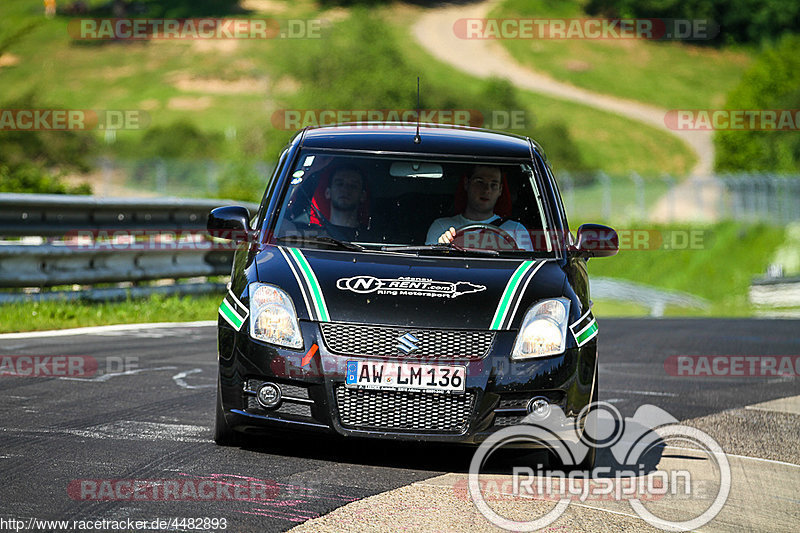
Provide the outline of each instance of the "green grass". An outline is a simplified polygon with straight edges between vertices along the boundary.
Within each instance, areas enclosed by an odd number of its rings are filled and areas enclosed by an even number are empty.
[[[5,0],[2,29],[37,19],[41,23],[9,51],[20,59],[16,65],[0,68],[0,79],[5,99],[15,99],[33,90],[41,102],[52,106],[83,109],[143,109],[149,113],[152,125],[164,125],[186,118],[208,132],[223,132],[232,126],[238,133],[235,143],[266,147],[263,154],[268,160],[292,132],[273,129],[269,121],[274,110],[302,105],[291,68],[282,60],[287,54],[312,44],[307,40],[285,40],[218,42],[175,42],[76,44],[67,33],[67,19],[61,16],[48,21],[41,16],[41,7],[22,0]],[[673,136],[622,117],[528,92],[518,91],[519,103],[534,114],[536,124],[565,123],[586,165],[613,173],[637,171],[643,174],[662,172],[681,174],[690,169],[695,159],[689,150]],[[422,9],[406,6],[377,7],[369,16],[383,16],[391,25],[395,50],[422,76],[423,83],[447,87],[456,103],[466,94],[481,95],[487,83],[461,73],[434,60],[411,39],[408,28]],[[361,72],[343,71],[334,87],[356,87],[343,96],[352,108],[363,108],[361,86],[350,82],[369,73],[370,65],[365,64]],[[278,18],[326,18],[326,14],[308,2],[288,5]],[[230,94],[212,87],[216,82],[254,80],[253,89]],[[117,134],[120,141],[140,139],[143,131],[122,131]],[[348,19],[334,24],[327,32],[349,32]],[[372,83],[392,87],[393,80],[372,76]],[[486,100],[483,109],[497,109],[498,103]],[[415,106],[414,94],[408,94],[408,108]],[[537,134],[535,125],[522,133]],[[557,170],[565,162],[551,161]],[[264,17],[260,13],[245,16]]]
[[[724,106],[726,95],[739,81],[743,72],[753,62],[754,52],[748,48],[715,48],[675,42],[653,42],[641,40],[540,40],[506,39],[500,41],[517,61],[550,75],[554,78],[590,90],[673,109],[715,108]],[[506,0],[490,12],[491,18],[546,17],[588,18],[582,8],[584,1],[542,0]]]
[[[647,227],[663,232],[672,231],[674,235],[681,231],[703,230],[702,245],[696,249],[621,250],[616,257],[591,259],[588,264],[589,276],[600,276],[628,280],[660,288],[683,291],[710,301],[712,307],[708,311],[686,310],[676,310],[679,314],[723,316],[748,316],[754,312],[747,298],[751,279],[764,273],[774,254],[784,241],[786,232],[783,228],[761,225],[745,225],[728,222],[705,226],[676,225]],[[670,315],[677,312],[668,308],[666,314]]]
[[[603,170],[611,174],[627,173],[631,171],[639,172],[643,177],[665,173],[683,175],[690,170],[696,160],[693,153],[677,138],[667,133],[612,113],[527,91],[518,90],[519,102],[532,111],[538,124],[558,122],[564,123],[588,167]],[[483,82],[432,58],[409,36],[409,27],[420,11],[397,13],[387,9],[395,32],[395,39],[404,43],[403,48],[406,57],[419,74],[422,80],[442,81],[464,93],[479,93]],[[557,173],[563,166],[563,162],[551,158],[550,162]],[[535,127],[528,131],[516,132],[529,135],[536,139]],[[486,102],[486,108],[492,108],[493,102]],[[543,147],[546,153],[549,146],[543,142]]]
[[[164,297],[155,295],[148,298],[127,300],[122,302],[93,303],[85,302],[37,302],[6,304],[0,305],[0,333],[13,332],[36,331],[116,324],[162,322],[177,322],[207,320],[215,320],[217,316],[217,309],[224,295],[178,296]]]

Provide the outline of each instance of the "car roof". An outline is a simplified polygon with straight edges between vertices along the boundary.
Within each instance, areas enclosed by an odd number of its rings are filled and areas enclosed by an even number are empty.
[[[434,155],[468,157],[475,159],[486,158],[499,158],[530,159],[531,151],[528,137],[475,128],[435,124],[420,124],[419,131],[420,143],[414,143],[417,125],[408,123],[374,122],[364,123],[349,123],[307,128],[304,132],[302,143],[303,148],[311,148]],[[539,151],[537,146],[534,142],[534,150]]]

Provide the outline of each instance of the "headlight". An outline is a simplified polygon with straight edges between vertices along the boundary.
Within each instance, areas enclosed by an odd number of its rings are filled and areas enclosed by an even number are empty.
[[[570,302],[565,298],[558,298],[539,302],[532,306],[526,314],[512,352],[512,359],[521,359],[559,354],[565,350],[567,324]]]
[[[249,287],[250,301],[250,334],[252,338],[264,341],[273,344],[293,348],[302,348],[303,342],[299,327],[295,310],[291,299],[284,291],[274,286],[260,283],[251,283]]]

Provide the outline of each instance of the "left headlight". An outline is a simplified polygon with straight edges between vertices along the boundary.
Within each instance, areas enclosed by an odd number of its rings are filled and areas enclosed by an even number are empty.
[[[302,348],[303,342],[298,323],[295,309],[291,298],[281,289],[271,285],[259,283],[251,283],[249,287],[250,301],[250,334],[252,338],[281,346],[292,348]]]
[[[566,343],[567,322],[569,315],[570,302],[566,297],[541,301],[532,306],[526,314],[512,352],[512,359],[522,359],[560,354],[564,351]]]

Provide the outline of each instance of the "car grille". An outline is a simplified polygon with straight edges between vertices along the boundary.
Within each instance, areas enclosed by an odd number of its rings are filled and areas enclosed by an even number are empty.
[[[321,325],[323,339],[329,350],[336,354],[357,356],[400,357],[474,360],[483,358],[488,354],[496,334],[492,331],[421,329],[329,323]],[[408,333],[415,337],[414,344],[419,348],[407,355],[399,350],[399,338]]]
[[[462,434],[467,430],[474,403],[474,394],[469,392],[462,395],[451,395],[410,391],[384,391],[351,389],[340,383],[335,390],[337,404],[342,425],[347,428],[452,433]]]

